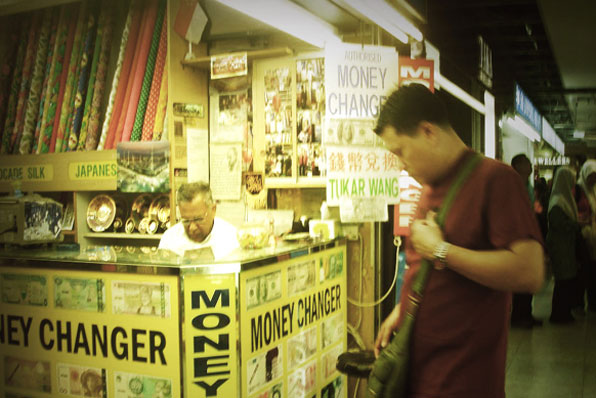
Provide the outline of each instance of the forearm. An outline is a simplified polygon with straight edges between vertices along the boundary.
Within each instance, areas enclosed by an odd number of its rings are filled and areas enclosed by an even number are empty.
[[[450,245],[447,255],[447,267],[456,272],[482,285],[498,290],[504,290],[518,292],[528,292],[533,293],[539,290],[544,280],[544,257],[541,245],[537,241],[527,240],[513,243],[509,250],[476,251],[453,245]]]

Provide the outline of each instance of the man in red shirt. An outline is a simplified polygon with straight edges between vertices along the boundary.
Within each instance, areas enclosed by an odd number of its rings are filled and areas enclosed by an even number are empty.
[[[401,302],[405,302],[422,258],[434,261],[435,269],[431,272],[416,318],[411,345],[408,397],[505,398],[506,350],[512,291],[533,293],[539,290],[544,280],[544,259],[542,238],[536,220],[528,204],[527,193],[517,173],[509,165],[484,157],[462,186],[446,218],[444,230],[440,229],[434,219],[435,215],[459,170],[473,153],[461,140],[451,126],[444,106],[437,96],[421,85],[409,85],[400,88],[390,95],[381,111],[375,131],[384,141],[388,149],[398,156],[404,169],[424,187],[406,247],[406,257],[409,265],[401,295]],[[401,323],[399,304],[382,324],[375,343],[375,354],[387,345],[392,334]]]

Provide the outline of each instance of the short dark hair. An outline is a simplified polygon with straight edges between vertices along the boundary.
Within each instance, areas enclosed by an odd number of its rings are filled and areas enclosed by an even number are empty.
[[[197,196],[201,196],[207,205],[213,204],[212,192],[208,183],[204,182],[194,182],[190,183],[185,183],[181,184],[177,191],[177,197],[176,199],[177,203],[184,202],[192,202]]]
[[[415,130],[421,121],[426,121],[444,127],[450,126],[447,111],[443,102],[425,86],[420,84],[409,84],[401,87],[391,93],[381,109],[375,130],[374,128],[375,133],[380,135],[386,126],[391,126],[396,129],[399,133],[413,134]]]
[[[511,161],[511,166],[516,170],[524,164],[522,163],[529,163],[531,166],[531,163],[529,159],[525,154],[521,153],[519,154],[514,156]]]

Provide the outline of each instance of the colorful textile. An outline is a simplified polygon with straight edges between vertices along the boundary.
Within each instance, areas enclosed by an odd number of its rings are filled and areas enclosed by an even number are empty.
[[[61,118],[67,80],[69,72],[70,59],[72,54],[76,28],[80,5],[76,4],[71,11],[70,18],[74,19],[68,22],[69,24],[66,42],[65,55],[62,70],[59,81],[59,90],[57,100],[57,105],[54,117],[54,124],[52,128],[52,132],[49,151],[51,153],[55,152],[56,148],[56,144]]]
[[[6,28],[8,32],[5,37],[7,40],[5,51],[0,56],[3,61],[0,70],[0,127],[4,125],[6,116],[7,106],[10,96],[11,82],[15,68],[19,47],[22,47],[21,53],[24,54],[26,44],[25,40],[27,31],[21,29],[24,23],[23,18],[15,18],[8,22]],[[16,74],[20,74],[22,70],[18,70]],[[18,45],[22,41],[22,46]]]
[[[101,133],[99,141],[97,146],[97,150],[103,150],[108,135],[111,117],[114,110],[114,105],[118,88],[118,82],[119,82],[125,57],[126,50],[130,32],[134,7],[134,2],[131,2],[129,10],[123,31],[120,44],[119,52],[109,97]]]
[[[7,153],[17,153],[21,135],[23,130],[23,126],[30,88],[33,69],[36,56],[36,51],[39,38],[39,34],[41,29],[41,22],[43,15],[43,11],[39,11],[33,15],[27,41],[27,45],[18,92],[17,103],[16,109],[14,113],[9,113],[9,115],[14,115],[14,119],[13,128],[9,144],[7,148]]]
[[[88,130],[89,119],[91,110],[91,104],[93,99],[95,86],[97,69],[99,61],[103,32],[104,34],[105,23],[108,7],[102,7],[101,13],[98,19],[95,41],[88,81],[87,83],[87,87],[83,110],[83,115],[76,150],[83,150],[85,146]]]
[[[165,124],[165,120],[167,108],[168,86],[168,67],[166,63],[162,77],[162,81],[160,87],[160,93],[157,107],[157,111],[153,131],[153,141],[160,141],[162,138],[162,134],[166,128]]]
[[[135,69],[133,69],[133,81],[130,92],[130,96],[128,100],[126,116],[121,133],[123,142],[130,141],[133,126],[139,102],[140,95],[145,73],[146,65],[152,40],[157,14],[157,0],[150,0],[145,10],[144,18],[144,28],[141,34],[137,51],[135,55]]]
[[[68,138],[67,147],[68,152],[76,149],[81,128],[85,105],[85,100],[87,92],[90,71],[92,62],[93,50],[97,28],[97,16],[96,7],[92,7],[89,12],[87,24],[87,32],[85,38],[79,67],[80,71],[78,78],[76,93],[74,97],[74,106],[72,112],[72,121]]]
[[[160,0],[150,48],[147,60],[145,72],[143,80],[136,114],[131,135],[131,141],[139,141],[141,138],[143,124],[155,68],[157,54],[160,42],[161,32],[163,25],[166,4],[165,0]]]
[[[86,36],[87,28],[87,14],[88,16],[87,2],[82,2],[79,10],[74,37],[74,41],[72,45],[72,49],[68,66],[66,83],[58,127],[58,131],[56,137],[55,152],[62,152],[67,150],[67,140],[69,136],[74,104],[74,101],[80,68],[81,55],[84,44],[82,40]]]
[[[96,150],[100,132],[99,128],[101,103],[104,95],[108,62],[110,53],[113,25],[113,7],[105,7],[106,15],[103,25],[103,29],[100,53],[95,80],[95,84],[89,117],[89,121],[87,134],[87,138],[85,142],[85,150]]]
[[[130,76],[131,71],[134,65],[134,57],[140,32],[142,28],[142,9],[138,3],[132,0],[129,12],[132,14],[129,34],[124,53],[124,58],[120,74],[120,78],[118,79],[116,93],[114,101],[113,112],[110,118],[104,149],[112,149],[119,140],[116,139],[118,126],[125,107],[125,100],[129,82],[131,81]],[[116,77],[114,77],[114,85],[116,82]],[[125,44],[122,42],[121,47]]]
[[[0,125],[3,129],[2,138],[0,145],[0,153],[4,154],[11,153],[10,143],[14,125],[19,95],[19,90],[22,78],[22,73],[27,46],[30,28],[28,23],[23,23],[21,30],[21,37],[15,58],[13,78],[10,86],[10,90],[6,105],[6,117]]]
[[[22,131],[17,131],[20,136],[17,136],[14,148],[16,152],[23,154],[30,153],[32,141],[35,131],[39,108],[46,65],[52,20],[52,9],[45,9],[42,19],[42,24],[37,43],[37,47],[31,80],[31,84],[28,95]]]
[[[155,117],[160,94],[160,89],[167,53],[167,18],[164,18],[161,30],[159,46],[156,58],[154,71],[147,105],[145,113],[141,140],[146,141],[151,140],[153,135],[153,128],[155,124]]]
[[[71,18],[72,10],[70,6],[62,6],[60,13],[60,19],[58,25],[54,50],[53,63],[50,72],[48,87],[49,96],[46,99],[46,109],[44,112],[44,118],[42,122],[39,141],[37,145],[37,153],[45,153],[49,152],[56,113],[56,109],[58,105],[58,95],[60,91],[60,86],[67,41],[69,30],[69,26],[68,22]]]
[[[43,123],[48,111],[49,106],[50,88],[49,84],[51,74],[54,68],[54,49],[57,36],[57,30],[61,11],[57,7],[53,11],[51,27],[50,28],[50,39],[48,45],[48,51],[45,66],[45,71],[42,88],[38,115],[33,139],[31,143],[31,153],[36,153]]]

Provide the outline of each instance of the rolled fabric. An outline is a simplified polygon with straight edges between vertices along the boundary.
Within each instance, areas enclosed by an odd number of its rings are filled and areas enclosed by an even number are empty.
[[[132,17],[134,10],[134,1],[131,1],[129,9],[121,38],[120,46],[111,88],[101,133],[99,141],[97,146],[97,150],[103,150],[105,145],[109,130],[110,122],[114,109],[118,87],[118,82],[119,82],[126,53],[127,45],[128,44],[132,21]]]
[[[30,25],[27,19],[21,26],[20,40],[15,58],[13,78],[10,84],[10,89],[5,108],[6,112],[6,116],[1,125],[3,128],[2,139],[0,143],[0,153],[3,154],[11,153],[10,144],[16,117],[16,110],[19,98],[19,91],[23,75],[23,70],[26,52],[28,45],[28,39],[30,32],[35,29]]]
[[[65,95],[67,79],[69,72],[70,60],[72,55],[73,47],[77,25],[78,16],[80,12],[80,4],[75,4],[71,11],[71,18],[76,18],[76,19],[68,22],[68,29],[65,52],[62,70],[59,81],[59,89],[57,101],[57,105],[54,117],[54,124],[52,130],[49,152],[52,153],[56,151],[56,144],[62,113],[63,104]]]
[[[50,96],[51,92],[50,82],[51,76],[55,67],[55,44],[57,37],[57,32],[61,11],[59,6],[58,8],[53,9],[52,22],[50,29],[50,39],[48,45],[48,51],[40,101],[39,109],[35,131],[31,145],[31,153],[36,153],[38,146],[44,121],[49,109]]]
[[[152,139],[156,113],[160,93],[160,89],[167,53],[167,18],[164,18],[161,30],[159,46],[156,58],[154,71],[146,109],[144,119],[142,130],[142,140],[147,141]]]
[[[89,75],[91,67],[93,54],[93,47],[95,43],[95,37],[97,29],[97,8],[93,6],[90,10],[87,21],[87,32],[84,41],[84,45],[81,56],[80,65],[79,64],[80,72],[78,78],[77,88],[74,100],[74,105],[72,113],[72,121],[67,143],[67,150],[72,151],[76,149],[81,128],[88,85]]]
[[[152,82],[155,69],[156,59],[160,41],[164,18],[166,4],[165,0],[159,0],[157,15],[149,52],[146,64],[145,72],[141,88],[141,91],[131,135],[131,141],[139,141],[141,138],[144,119]]]
[[[72,113],[78,80],[77,78],[80,70],[80,60],[84,43],[82,39],[86,36],[87,22],[87,12],[88,14],[87,2],[81,2],[76,24],[73,44],[68,65],[67,75],[64,94],[56,138],[55,152],[62,152],[67,150],[66,141],[68,138],[72,121]]]
[[[28,34],[27,45],[20,84],[18,91],[17,106],[14,114],[13,128],[7,149],[7,153],[18,153],[18,143],[22,134],[31,81],[34,64],[36,57],[36,52],[41,26],[41,22],[43,15],[43,11],[39,11],[34,14],[31,23],[31,27]]]
[[[12,19],[8,22],[6,50],[2,55],[4,58],[0,70],[0,127],[5,125],[7,107],[11,94],[11,88],[13,75],[20,75],[21,70],[16,70],[15,66],[20,46],[22,47],[21,52],[23,59],[26,45],[26,37],[27,31],[21,28],[25,25],[25,21],[23,17]],[[18,93],[15,92],[15,98]],[[0,128],[0,131],[5,131]],[[20,76],[16,78],[21,79]],[[2,139],[0,139],[1,146]]]
[[[132,63],[123,98],[122,106],[120,110],[120,115],[114,129],[115,129],[114,138],[112,144],[112,148],[116,147],[118,143],[122,141],[122,134],[128,111],[134,79],[134,71],[136,70],[139,59],[138,54],[142,45],[142,36],[148,21],[146,16],[148,9],[143,7],[142,10],[141,24],[139,30],[137,40],[136,40]]]
[[[37,153],[45,153],[49,152],[58,102],[58,96],[60,91],[62,71],[64,67],[64,63],[69,29],[69,23],[72,13],[72,6],[63,5],[61,8],[54,49],[53,63],[49,78],[48,89],[49,95],[46,99],[46,111],[44,111],[44,119],[42,123],[39,140],[37,146]]]
[[[166,61],[163,74],[162,81],[160,87],[160,94],[158,102],[153,135],[153,141],[160,141],[162,138],[162,133],[165,129],[165,120],[167,108],[168,88],[168,65]]]
[[[87,136],[85,143],[85,150],[96,150],[100,133],[99,126],[101,104],[105,90],[106,77],[111,45],[113,25],[113,7],[104,8],[107,12],[104,22],[99,58],[95,80],[95,84],[89,117]]]
[[[145,22],[143,31],[140,38],[140,45],[138,53],[134,56],[137,58],[136,68],[133,72],[133,83],[131,88],[129,101],[127,107],[127,112],[122,131],[122,142],[130,141],[133,126],[135,119],[144,78],[147,60],[150,48],[157,15],[157,0],[149,0],[144,18]]]
[[[88,131],[89,119],[91,111],[91,106],[94,94],[97,70],[100,56],[102,39],[104,32],[107,12],[111,8],[107,7],[102,7],[101,12],[98,18],[95,41],[90,70],[87,85],[86,95],[84,100],[83,115],[76,150],[84,150]]]
[[[45,9],[42,20],[42,24],[37,43],[37,47],[31,80],[31,84],[29,89],[24,119],[24,123],[20,137],[17,136],[14,148],[16,152],[23,154],[30,153],[32,141],[35,131],[37,119],[39,112],[39,107],[44,77],[44,73],[46,65],[52,18],[52,9]]]

